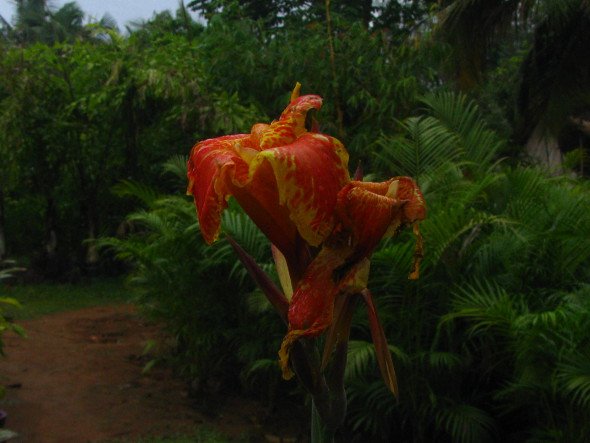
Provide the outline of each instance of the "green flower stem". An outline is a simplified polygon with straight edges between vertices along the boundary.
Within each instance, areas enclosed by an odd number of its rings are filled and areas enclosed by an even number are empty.
[[[311,409],[311,443],[334,443],[334,431],[330,431],[324,424],[315,406],[315,402],[312,400]]]

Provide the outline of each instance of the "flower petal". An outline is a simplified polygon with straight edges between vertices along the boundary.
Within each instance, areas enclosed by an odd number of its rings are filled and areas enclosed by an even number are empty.
[[[253,181],[249,165],[259,152],[250,134],[240,134],[206,140],[194,146],[189,157],[187,174],[189,179],[188,194],[193,194],[202,234],[206,242],[210,244],[216,240],[220,231],[221,213],[227,206],[227,200],[233,195],[248,214],[258,226],[281,250],[289,252],[295,250],[297,231],[289,216],[287,209],[279,206],[278,190],[272,167],[264,165],[257,170]]]
[[[337,295],[352,294],[360,292],[366,287],[369,268],[369,260],[363,260],[350,267],[346,266],[347,259],[353,251],[350,247],[344,247],[335,249],[325,246],[310,265],[294,292],[289,309],[288,317],[289,321],[289,330],[282,343],[279,353],[279,358],[284,378],[289,379],[293,375],[288,365],[290,349],[295,342],[302,337],[315,337],[321,334],[332,324],[335,299]]]
[[[248,165],[238,153],[234,146],[245,143],[244,151],[250,144],[250,134],[240,134],[206,140],[196,144],[193,148],[187,165],[189,182],[187,193],[193,195],[196,207],[202,234],[206,242],[210,244],[218,238],[220,227],[220,219],[221,213],[227,206],[227,199],[231,193],[230,188],[231,182],[245,183],[248,179]]]
[[[306,242],[313,246],[318,246],[328,237],[334,226],[334,211],[336,204],[336,194],[350,180],[348,170],[348,153],[339,141],[331,137],[314,133],[306,133],[289,145],[261,151],[250,165],[250,176],[254,175],[261,164],[267,162],[272,166],[279,192],[279,204],[287,206],[291,219]],[[321,173],[317,172],[321,166]]]
[[[308,268],[296,289],[293,295],[288,315],[289,323],[289,331],[283,340],[279,354],[279,359],[285,380],[294,376],[289,366],[289,354],[293,343],[303,336],[316,336],[320,334],[331,324],[334,300],[338,288],[333,276],[333,271],[344,263],[345,257],[337,251],[323,248]]]
[[[260,147],[262,150],[290,144],[307,131],[305,127],[305,122],[308,111],[312,109],[320,109],[322,104],[322,100],[320,96],[314,95],[304,95],[291,101],[278,120],[272,123],[265,131],[260,134]]]
[[[355,256],[357,260],[361,258],[369,256],[383,237],[396,235],[402,227],[424,219],[425,215],[425,208],[422,195],[414,181],[407,177],[396,177],[387,181],[379,183],[352,181],[339,192],[338,197],[337,210],[342,225],[341,229],[351,235],[350,242],[356,249]]]

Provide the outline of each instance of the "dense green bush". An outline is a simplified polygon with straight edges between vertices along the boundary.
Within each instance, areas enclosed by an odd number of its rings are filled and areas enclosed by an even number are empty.
[[[411,259],[411,244],[387,243],[375,254],[372,279],[400,374],[400,401],[391,399],[376,375],[366,324],[350,352],[350,424],[354,430],[376,435],[419,441],[449,440],[454,441],[584,441],[589,438],[590,388],[588,349],[590,310],[589,288],[590,274],[590,202],[588,184],[565,177],[551,177],[539,169],[503,167],[493,156],[502,146],[502,141],[481,123],[475,106],[463,97],[441,93],[424,99],[425,113],[404,121],[405,134],[381,140],[383,165],[393,174],[413,174],[422,186],[430,213],[422,225],[426,248],[422,277],[415,285],[406,281],[402,270],[408,269]]]

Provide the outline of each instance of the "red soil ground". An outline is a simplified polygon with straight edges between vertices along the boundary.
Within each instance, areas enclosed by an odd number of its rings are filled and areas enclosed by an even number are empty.
[[[6,427],[19,433],[19,441],[35,443],[56,442],[98,442],[118,440],[132,441],[141,436],[167,436],[193,432],[197,425],[219,430],[230,437],[250,436],[251,441],[281,441],[270,437],[259,424],[265,412],[256,402],[238,398],[226,398],[213,416],[199,411],[192,406],[185,383],[173,375],[170,370],[157,367],[146,374],[141,374],[146,359],[141,357],[146,342],[158,336],[158,326],[144,322],[129,305],[99,307],[51,315],[21,323],[29,337],[25,339],[8,334],[4,337],[6,358],[0,360],[0,382],[8,386],[6,396],[0,406],[8,412]]]

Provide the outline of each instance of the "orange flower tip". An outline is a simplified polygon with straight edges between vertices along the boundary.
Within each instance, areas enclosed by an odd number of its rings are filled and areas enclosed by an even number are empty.
[[[192,196],[193,194],[192,190],[194,186],[194,180],[191,178],[190,177],[186,192],[186,195]]]
[[[318,95],[304,95],[294,99],[290,103],[286,108],[281,115],[280,120],[284,120],[294,115],[298,115],[305,118],[306,113],[311,110],[314,109],[318,110],[321,109],[323,102],[322,98]]]
[[[301,83],[297,82],[291,94],[290,102],[291,101],[296,100],[300,95]]]
[[[219,229],[218,231],[211,235],[211,234],[206,235],[201,229],[201,231],[202,235],[205,241],[208,245],[211,245],[217,241],[219,237],[220,231]]]

